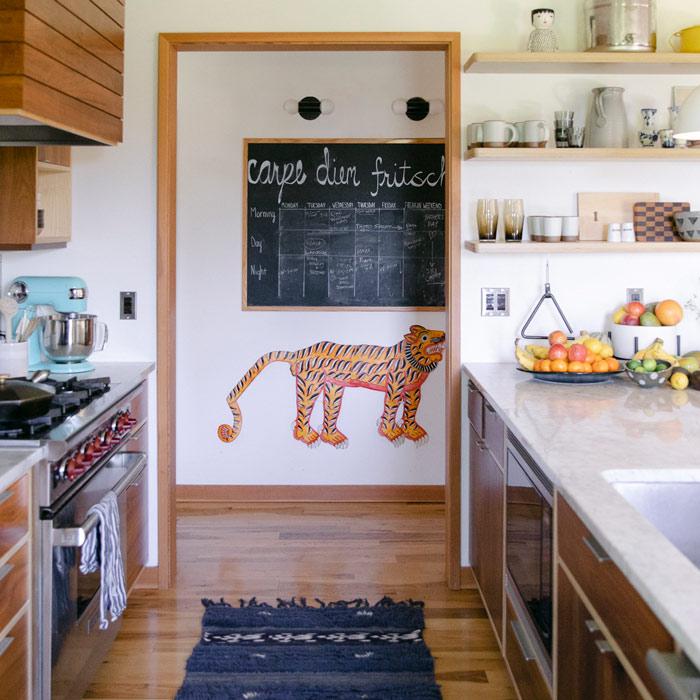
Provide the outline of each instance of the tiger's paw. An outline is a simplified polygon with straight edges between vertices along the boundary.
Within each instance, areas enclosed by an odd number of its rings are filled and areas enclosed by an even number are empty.
[[[428,432],[418,424],[415,423],[410,425],[404,426],[404,433],[406,438],[414,442],[422,444],[428,442]]]
[[[379,434],[386,438],[391,442],[396,445],[400,445],[403,441],[404,437],[404,432],[403,428],[397,425],[386,427],[386,428],[380,425],[379,430]]]
[[[320,437],[319,433],[312,428],[311,427],[299,428],[295,425],[293,432],[293,437],[299,441],[310,447],[315,446]]]
[[[347,449],[349,442],[348,437],[338,430],[331,432],[321,432],[320,440],[338,449]]]

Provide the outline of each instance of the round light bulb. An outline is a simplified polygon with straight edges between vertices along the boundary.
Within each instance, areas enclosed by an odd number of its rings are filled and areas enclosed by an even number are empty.
[[[284,111],[291,115],[296,115],[299,111],[299,105],[298,100],[289,99],[284,102],[283,107]]]

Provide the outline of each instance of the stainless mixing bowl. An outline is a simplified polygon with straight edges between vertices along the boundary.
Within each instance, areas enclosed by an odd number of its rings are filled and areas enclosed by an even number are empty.
[[[105,324],[98,322],[95,315],[72,313],[59,313],[44,317],[42,321],[41,340],[44,353],[49,360],[58,363],[76,363],[86,360],[94,351],[102,349],[107,339],[107,328]],[[104,326],[102,342],[98,345],[97,337],[98,326]]]

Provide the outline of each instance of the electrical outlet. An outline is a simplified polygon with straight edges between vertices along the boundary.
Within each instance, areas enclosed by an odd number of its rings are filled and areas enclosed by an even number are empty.
[[[510,288],[481,288],[481,315],[485,317],[502,317],[510,315]]]
[[[136,291],[124,291],[120,293],[120,319],[125,320],[136,320]]]
[[[644,303],[644,288],[627,288],[627,303],[636,302]]]

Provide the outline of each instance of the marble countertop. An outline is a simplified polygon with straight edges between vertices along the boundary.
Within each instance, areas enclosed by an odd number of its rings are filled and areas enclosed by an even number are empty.
[[[472,364],[464,365],[464,370],[505,420],[509,428],[520,440],[695,664],[700,670],[700,570],[688,559],[614,488],[613,483],[629,481],[700,481],[700,391],[677,392],[667,387],[643,389],[623,378],[596,385],[554,385],[535,381],[516,370],[513,364]]]
[[[0,492],[4,491],[11,485],[26,473],[38,462],[44,457],[44,447],[32,447],[30,448],[6,448],[0,449]]]

